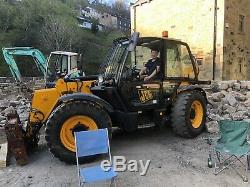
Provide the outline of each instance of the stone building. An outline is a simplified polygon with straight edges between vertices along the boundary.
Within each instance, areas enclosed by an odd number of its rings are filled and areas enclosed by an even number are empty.
[[[196,57],[200,66],[200,77],[203,79],[212,79],[213,77],[218,80],[228,80],[232,79],[239,80],[250,80],[250,0],[194,0],[190,1],[184,0],[137,0],[131,8],[132,31],[136,31],[141,32],[142,36],[161,36],[162,31],[168,31],[169,37],[179,39],[189,44],[193,53]]]
[[[88,28],[91,23],[91,19],[95,19],[99,21],[99,25],[103,27],[103,28],[112,29],[117,29],[123,31],[130,31],[130,19],[128,18],[112,14],[112,12],[110,11],[102,11],[95,9],[97,8],[90,7],[86,7],[81,9],[81,15],[79,19],[81,20],[85,20],[81,25],[86,28]]]

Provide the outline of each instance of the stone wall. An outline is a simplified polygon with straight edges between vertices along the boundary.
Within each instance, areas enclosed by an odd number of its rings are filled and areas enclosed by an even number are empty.
[[[207,128],[210,133],[215,133],[219,131],[218,126],[218,121],[223,120],[246,120],[250,121],[250,81],[224,81],[220,82],[213,82],[207,91],[207,96],[209,103],[207,107],[208,108],[207,115]]]
[[[20,83],[16,82],[13,78],[9,77],[0,77],[0,98],[7,97],[14,95],[17,95],[25,93],[30,90],[31,92],[36,89],[40,89],[45,87],[44,86],[45,84],[44,79],[37,77],[26,77],[22,78],[22,83]]]
[[[250,22],[250,0],[225,0],[225,21],[224,44],[224,60],[223,79],[240,80],[250,80]],[[240,31],[240,16],[244,16],[244,24],[243,31]]]

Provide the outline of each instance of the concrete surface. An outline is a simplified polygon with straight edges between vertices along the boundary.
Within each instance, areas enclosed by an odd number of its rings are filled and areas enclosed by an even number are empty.
[[[176,137],[170,128],[157,129],[150,128],[146,129],[141,129],[134,133],[125,133],[121,131],[114,132],[113,139],[111,146],[112,156],[124,156],[128,159],[143,160],[151,159],[149,170],[146,176],[141,176],[137,173],[124,172],[118,174],[117,183],[117,187],[131,187],[135,186],[142,187],[170,187],[174,186],[179,187],[204,187],[208,186],[219,187],[238,187],[250,186],[248,183],[243,183],[242,179],[232,170],[227,170],[223,173],[217,176],[212,174],[212,169],[207,168],[207,160],[209,148],[204,139],[208,135],[205,133],[194,139],[185,139]],[[0,186],[9,187],[24,187],[28,186],[35,187],[66,187],[78,185],[77,173],[76,166],[68,165],[57,160],[47,149],[47,147],[42,134],[39,150],[30,157],[30,164],[23,167],[16,166],[14,162],[8,167],[0,171]],[[100,186],[104,186],[102,183]]]

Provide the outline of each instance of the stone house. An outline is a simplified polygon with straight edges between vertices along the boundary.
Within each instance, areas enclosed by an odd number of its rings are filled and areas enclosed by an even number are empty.
[[[99,11],[94,8],[90,7],[86,7],[81,9],[81,15],[80,17],[86,20],[86,19],[90,20],[87,22],[91,23],[91,19],[95,19],[99,21],[100,26],[107,27],[105,28],[117,29],[117,20],[118,20],[116,16],[111,15],[110,13],[104,12]]]
[[[176,38],[188,43],[194,55],[197,59],[200,66],[200,77],[203,79],[232,80],[250,80],[250,0],[195,0],[191,1],[183,0],[137,0],[131,7],[131,18],[132,22],[131,26],[131,30],[141,32],[142,36],[161,36],[163,31],[168,31],[169,38]]]

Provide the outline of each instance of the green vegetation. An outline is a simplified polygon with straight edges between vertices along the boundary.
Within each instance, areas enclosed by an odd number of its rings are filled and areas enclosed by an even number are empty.
[[[124,35],[117,31],[101,32],[97,32],[96,29],[86,30],[79,27],[76,17],[80,6],[84,6],[88,4],[87,0],[27,0],[23,0],[20,2],[12,3],[0,0],[0,48],[4,47],[31,46],[40,50],[47,55],[52,51],[61,50],[83,53],[84,70],[89,74],[96,73],[96,70],[105,57],[106,52],[113,39],[120,36]],[[5,63],[2,55],[0,55],[0,76],[9,76],[10,74],[8,67]],[[25,72],[21,72],[25,76],[34,75],[32,68],[29,68],[30,63],[25,63],[26,59],[22,58],[21,61],[25,61],[21,65]]]

